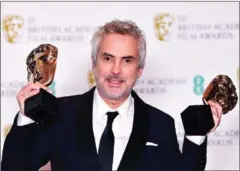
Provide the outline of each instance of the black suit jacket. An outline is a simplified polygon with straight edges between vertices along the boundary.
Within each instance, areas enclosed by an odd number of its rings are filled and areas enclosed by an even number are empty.
[[[2,170],[20,170],[37,170],[50,160],[52,170],[101,170],[99,165],[97,152],[94,137],[92,123],[92,111],[94,88],[89,91],[81,95],[71,96],[58,98],[59,109],[58,116],[52,125],[46,125],[34,123],[23,126],[17,126],[17,116],[15,117],[13,126],[5,140],[1,165]],[[131,135],[118,169],[119,170],[193,170],[200,170],[205,168],[206,160],[206,139],[203,144],[199,146],[184,138],[183,153],[180,152],[173,118],[161,111],[143,102],[133,90],[132,92],[135,107],[133,128]],[[159,146],[146,146],[147,141],[157,144]]]

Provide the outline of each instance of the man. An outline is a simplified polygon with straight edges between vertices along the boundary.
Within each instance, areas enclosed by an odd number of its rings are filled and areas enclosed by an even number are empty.
[[[142,101],[132,89],[135,84],[137,79],[141,76],[145,63],[146,49],[146,44],[144,36],[141,30],[131,21],[124,21],[114,20],[99,28],[93,36],[92,41],[92,65],[94,76],[96,80],[96,87],[81,95],[70,96],[58,98],[59,109],[58,116],[52,125],[48,126],[36,123],[25,116],[24,115],[24,100],[38,93],[40,87],[47,88],[39,84],[29,84],[22,88],[17,97],[20,108],[20,112],[16,117],[12,128],[6,139],[3,154],[2,169],[20,169],[24,170],[31,169],[35,170],[38,169],[50,160],[52,170],[146,170],[169,170],[204,169],[206,162],[206,150],[207,138],[196,136],[184,138],[183,153],[180,152],[174,125],[174,121],[172,117]],[[211,131],[215,130],[219,124],[222,112],[221,107],[217,104],[209,101],[215,121],[215,126]]]

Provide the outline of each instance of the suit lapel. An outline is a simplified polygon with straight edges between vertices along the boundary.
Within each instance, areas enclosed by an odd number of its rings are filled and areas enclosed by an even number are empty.
[[[145,104],[137,95],[134,91],[132,91],[132,95],[134,99],[134,118],[132,132],[123,156],[119,166],[118,169],[119,171],[122,170],[132,170],[136,169],[137,164],[140,159],[142,155],[143,150],[144,150],[147,139],[148,129],[148,119],[147,109]]]
[[[89,91],[85,93],[79,102],[78,113],[77,126],[78,124],[78,136],[77,134],[79,145],[81,150],[80,152],[82,156],[83,160],[83,165],[85,165],[86,169],[99,169],[100,167],[98,160],[97,151],[94,137],[92,121],[93,98],[95,87]]]

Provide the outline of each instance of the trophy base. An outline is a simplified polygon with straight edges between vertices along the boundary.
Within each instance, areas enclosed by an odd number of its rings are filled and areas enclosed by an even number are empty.
[[[203,136],[207,134],[214,126],[215,125],[214,122],[210,106],[208,105],[190,105],[192,106],[188,106],[181,114],[182,121],[186,136],[187,135],[201,135]]]
[[[26,98],[25,105],[25,111],[24,111],[26,116],[39,123],[51,123],[54,119],[56,115],[57,109],[57,99],[56,97],[45,90],[41,88],[39,93],[27,99]]]

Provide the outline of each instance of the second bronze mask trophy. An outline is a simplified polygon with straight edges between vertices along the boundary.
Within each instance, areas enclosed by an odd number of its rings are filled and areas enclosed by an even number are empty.
[[[192,105],[185,109],[181,114],[183,125],[185,132],[186,135],[205,135],[215,126],[214,122],[211,109],[209,105],[207,105],[207,101],[211,100],[212,101],[218,103],[222,108],[222,113],[225,114],[232,110],[236,105],[238,100],[238,95],[237,97],[236,89],[231,79],[226,75],[218,75],[212,80],[205,90],[202,98],[204,105]]]

